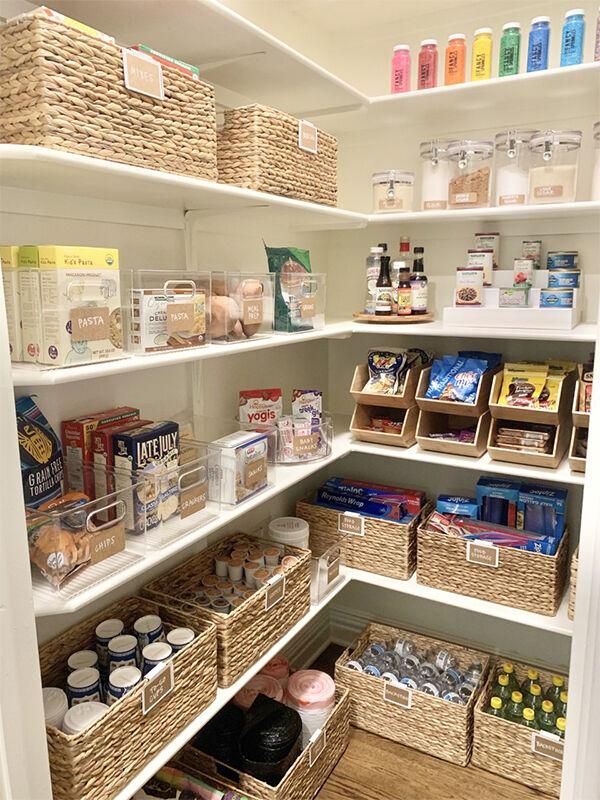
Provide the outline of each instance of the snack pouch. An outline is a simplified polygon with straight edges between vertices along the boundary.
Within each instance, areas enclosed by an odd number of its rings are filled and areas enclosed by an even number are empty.
[[[440,396],[440,399],[447,400],[469,404],[474,404],[476,397],[479,383],[483,374],[486,370],[486,362],[476,359],[469,358],[465,360],[459,359],[457,363],[458,366],[452,370],[448,380]]]
[[[502,360],[502,354],[498,353],[491,353],[479,351],[459,351],[458,355],[464,358],[471,358],[481,360],[486,363],[486,370],[492,370],[499,366]]]
[[[314,280],[308,277],[312,271],[309,251],[292,247],[269,247],[265,245],[269,272],[275,274],[275,307],[274,330],[288,332],[294,332],[313,329],[313,325],[310,319],[303,319],[301,315],[301,300],[315,293],[316,287]]]
[[[429,385],[426,392],[425,397],[429,399],[439,399],[441,394],[449,379],[450,375],[450,371],[457,361],[457,356],[446,355],[439,359],[434,359],[431,370]]]
[[[555,410],[557,406],[558,397],[561,385],[564,379],[564,375],[548,374],[544,387],[541,393],[537,404],[539,408],[550,410]]]
[[[500,405],[523,407],[536,407],[546,382],[548,370],[547,365],[537,364],[511,363],[513,364],[505,364],[502,386],[498,403]]]
[[[31,396],[25,396],[16,400],[16,411],[21,470],[25,507],[36,508],[61,494],[63,477],[63,458],[60,440]]]
[[[403,351],[381,350],[373,350],[369,352],[367,360],[369,373],[369,379],[363,390],[363,392],[386,395],[392,395],[396,393],[398,384],[398,375],[400,370],[407,360],[407,354]]]

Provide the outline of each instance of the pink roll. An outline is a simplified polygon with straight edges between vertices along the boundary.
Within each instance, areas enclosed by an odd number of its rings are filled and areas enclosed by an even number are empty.
[[[289,662],[284,656],[279,655],[270,660],[260,672],[259,674],[266,675],[275,679],[279,682],[283,689],[287,687],[289,676]]]
[[[332,678],[324,672],[313,670],[301,670],[291,675],[288,680],[287,693],[289,704],[301,710],[314,711],[329,708],[335,703],[335,684]]]
[[[263,694],[279,702],[283,701],[283,690],[280,684],[275,678],[265,675],[259,673],[248,681],[248,683],[233,697],[233,702],[240,707],[245,710],[250,708],[258,694]]]

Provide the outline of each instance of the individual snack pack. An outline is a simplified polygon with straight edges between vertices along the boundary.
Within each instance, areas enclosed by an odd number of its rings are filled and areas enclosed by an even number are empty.
[[[502,384],[498,404],[516,407],[538,408],[549,410],[557,409],[561,386],[565,377],[575,370],[576,366],[575,362],[556,360],[549,360],[544,363],[526,362],[505,364]]]
[[[313,329],[311,318],[304,318],[301,312],[302,300],[315,293],[315,281],[309,277],[312,272],[309,251],[292,247],[269,247],[265,245],[269,272],[276,274],[275,287],[275,330],[288,332]]]
[[[369,378],[362,392],[387,395],[401,394],[410,368],[427,365],[431,360],[431,354],[418,348],[412,348],[407,350],[401,349],[392,349],[388,350],[380,349],[370,351],[367,358],[367,362],[369,373]]]
[[[18,437],[25,507],[36,508],[60,495],[62,491],[63,477],[63,456],[60,440],[31,396],[24,396],[16,400],[16,410]]]
[[[521,423],[505,422],[498,426],[496,433],[495,446],[516,451],[534,453],[551,453],[553,449],[555,436],[555,427],[548,425],[531,424],[525,428]]]
[[[476,432],[476,427],[468,427],[470,428],[454,429],[442,432],[431,432],[428,434],[428,438],[446,441],[450,441],[468,444],[472,444],[475,442]]]
[[[292,389],[292,413],[295,418],[303,418],[309,420],[316,426],[320,423],[322,415],[322,391],[314,389]]]
[[[241,390],[239,393],[239,422],[246,424],[275,424],[281,417],[283,412],[282,395],[282,390],[279,388],[265,389]]]
[[[471,358],[460,356],[444,356],[440,359],[434,359],[431,371],[430,380],[425,396],[428,399],[435,399],[474,404],[475,402],[480,380],[487,368],[486,362],[477,358]]]

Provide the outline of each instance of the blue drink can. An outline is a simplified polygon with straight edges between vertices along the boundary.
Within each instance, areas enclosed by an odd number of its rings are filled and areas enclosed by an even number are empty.
[[[548,68],[548,60],[550,33],[550,18],[546,16],[532,18],[532,26],[529,35],[527,65],[527,72],[540,71]]]
[[[560,67],[581,64],[583,60],[583,51],[585,31],[585,18],[583,9],[573,9],[566,12],[562,31],[561,52]]]

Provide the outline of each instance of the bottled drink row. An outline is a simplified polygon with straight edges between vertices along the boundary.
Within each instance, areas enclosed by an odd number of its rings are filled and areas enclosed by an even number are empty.
[[[561,34],[560,67],[571,66],[583,63],[585,32],[585,15],[583,9],[571,9],[565,13]],[[526,72],[534,72],[548,69],[551,31],[551,22],[549,16],[537,16],[532,19],[528,37],[526,57]],[[521,70],[521,23],[508,21],[503,27],[499,45],[498,77],[517,75]],[[449,35],[444,57],[444,85],[463,84],[466,80],[467,64],[467,37],[463,32]],[[493,28],[483,27],[476,30],[473,37],[470,70],[472,82],[492,78],[493,58]],[[417,58],[416,90],[438,87],[438,40],[431,38],[422,40]],[[391,94],[411,91],[411,54],[409,44],[399,44],[394,47],[391,69]],[[595,61],[600,60],[600,13],[596,24]]]
[[[366,261],[366,273],[367,289],[365,303],[365,313],[380,316],[398,316],[423,315],[428,313],[428,282],[424,266],[424,247],[414,246],[411,266],[411,251],[409,237],[401,237],[399,257],[392,262],[385,242],[371,248]]]

